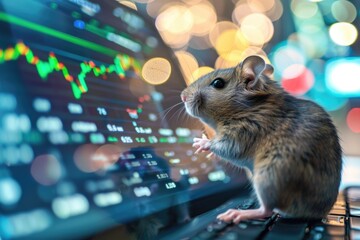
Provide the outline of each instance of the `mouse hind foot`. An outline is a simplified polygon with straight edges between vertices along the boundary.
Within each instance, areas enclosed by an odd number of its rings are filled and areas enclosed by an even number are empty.
[[[255,209],[244,210],[230,209],[223,213],[218,215],[217,219],[227,222],[232,222],[236,224],[237,224],[242,221],[253,219],[261,219],[269,217],[273,214],[273,211],[267,209],[263,207],[259,207],[261,208]]]

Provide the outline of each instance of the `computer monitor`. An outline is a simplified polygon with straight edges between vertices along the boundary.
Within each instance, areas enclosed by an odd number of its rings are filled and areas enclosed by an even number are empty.
[[[83,237],[118,224],[124,224],[170,207],[218,192],[234,188],[245,182],[244,174],[234,171],[224,171],[224,166],[219,161],[206,159],[206,154],[193,155],[192,138],[202,136],[202,124],[195,120],[185,117],[179,94],[186,86],[173,55],[161,40],[152,23],[131,9],[126,8],[115,1],[85,0],[20,0],[14,1],[0,0],[0,239],[51,239],[56,236],[67,238]]]

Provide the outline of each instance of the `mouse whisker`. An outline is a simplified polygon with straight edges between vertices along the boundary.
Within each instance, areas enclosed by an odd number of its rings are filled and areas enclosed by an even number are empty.
[[[179,109],[177,109],[172,115],[169,119],[170,122],[171,120],[179,111],[180,110],[181,112],[181,108]]]
[[[183,103],[181,102],[178,103],[173,105],[166,109],[159,114],[161,114],[165,113],[161,118],[161,122],[163,122],[168,114],[176,107],[180,105],[181,104]]]
[[[179,120],[184,120],[182,121],[187,122],[188,121],[188,117],[187,119],[188,115],[187,116],[186,111],[185,107],[182,107],[180,111],[179,117],[180,115],[181,119]]]
[[[182,104],[182,102],[178,102],[180,103],[177,103],[160,112],[161,113],[165,113],[166,111],[170,111],[175,107],[181,104]]]

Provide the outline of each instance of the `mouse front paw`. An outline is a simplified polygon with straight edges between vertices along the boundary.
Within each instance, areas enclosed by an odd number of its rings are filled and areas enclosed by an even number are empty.
[[[203,134],[202,138],[194,138],[194,142],[192,146],[198,149],[195,152],[195,154],[197,154],[201,152],[209,151],[210,150],[210,146],[211,144],[209,139],[204,135]]]
[[[258,208],[260,209],[237,210],[239,209],[230,209],[223,213],[218,215],[217,218],[218,219],[225,222],[232,222],[236,224],[237,224],[242,221],[256,219],[263,219],[271,216],[273,212],[263,207]]]

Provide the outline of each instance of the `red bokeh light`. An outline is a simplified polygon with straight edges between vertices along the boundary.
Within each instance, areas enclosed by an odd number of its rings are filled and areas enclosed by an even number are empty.
[[[310,90],[314,83],[314,76],[312,72],[308,69],[302,65],[294,64],[289,67],[284,71],[282,81],[282,85],[285,90],[290,93],[296,95],[302,95],[306,93],[306,92]]]
[[[31,173],[34,179],[39,183],[43,185],[48,186],[52,185],[58,182],[62,176],[63,172],[62,173],[62,168],[59,161],[58,160],[54,155],[48,154],[43,154],[45,155],[40,155],[35,158],[32,163],[31,168]]]
[[[351,131],[355,132],[356,133],[360,133],[360,108],[352,108],[348,113],[346,118],[347,124]]]

